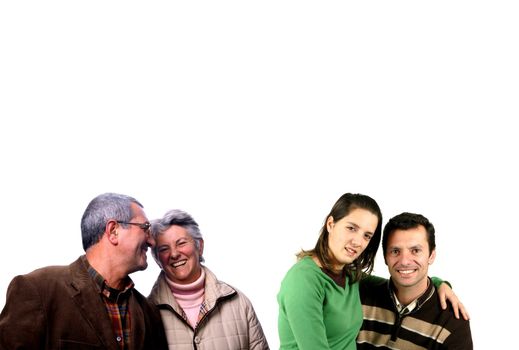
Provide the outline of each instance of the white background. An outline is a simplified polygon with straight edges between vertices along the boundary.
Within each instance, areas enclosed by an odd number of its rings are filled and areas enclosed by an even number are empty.
[[[7,2],[0,2],[0,218],[3,248],[0,257],[0,307],[4,305],[7,285],[14,276],[47,265],[69,263],[82,253],[79,220],[91,198],[106,191],[132,195],[142,202],[150,219],[161,216],[167,209],[180,208],[194,215],[204,233],[206,262],[219,278],[241,289],[252,300],[273,349],[278,348],[276,296],[281,278],[295,260],[294,253],[313,246],[325,215],[343,192],[359,192],[375,197],[383,211],[384,220],[405,210],[424,214],[436,225],[438,254],[431,273],[450,281],[472,315],[471,325],[476,349],[511,349],[516,327],[511,324],[518,312],[512,285],[517,267],[518,129],[512,120],[518,118],[518,6],[507,1],[364,2],[308,1],[114,2],[99,1]],[[138,289],[147,295],[159,271],[149,255],[149,269],[132,275]],[[387,276],[380,254],[376,274]]]

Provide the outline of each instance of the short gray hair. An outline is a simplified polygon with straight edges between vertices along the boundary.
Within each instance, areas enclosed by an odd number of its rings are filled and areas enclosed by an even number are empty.
[[[91,200],[84,213],[81,220],[81,228],[83,248],[85,251],[90,247],[99,242],[105,230],[106,224],[109,220],[123,221],[127,222],[131,220],[134,214],[132,213],[131,204],[134,203],[143,208],[142,204],[132,197],[126,195],[114,193],[104,193]]]
[[[203,240],[198,224],[190,214],[178,209],[174,209],[167,212],[162,218],[151,221],[151,234],[154,240],[172,226],[174,225],[183,227],[194,240],[196,248],[200,251],[200,240]],[[152,253],[156,261],[158,261],[157,249],[156,244],[152,251]],[[201,254],[200,257],[200,262],[204,262],[205,260]]]

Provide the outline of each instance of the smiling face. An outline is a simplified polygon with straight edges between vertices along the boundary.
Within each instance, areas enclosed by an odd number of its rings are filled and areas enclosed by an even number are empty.
[[[369,211],[364,209],[353,209],[350,213],[341,219],[335,222],[331,216],[327,219],[328,241],[330,256],[336,271],[342,270],[346,264],[350,264],[361,255],[367,246],[377,227],[378,221],[378,217]]]
[[[435,251],[430,253],[426,229],[421,225],[414,228],[404,230],[398,229],[392,232],[388,238],[387,246],[385,254],[385,260],[393,282],[398,290],[404,290],[420,293],[426,290],[427,284],[428,266],[433,263],[435,256]]]
[[[190,235],[185,228],[177,225],[173,225],[156,237],[156,247],[159,264],[165,272],[167,277],[173,282],[183,284],[188,284],[197,280],[201,274],[201,270],[200,257],[203,252],[203,240],[199,240],[199,248],[197,248],[195,240]]]
[[[118,239],[118,244],[123,251],[124,260],[123,264],[127,265],[127,273],[131,273],[137,271],[147,269],[147,253],[148,247],[152,247],[153,241],[148,231],[144,230],[137,225],[127,224],[125,229],[122,224],[119,224],[117,231],[120,236]],[[133,216],[129,222],[141,224],[149,222],[142,208],[133,202],[131,205]]]

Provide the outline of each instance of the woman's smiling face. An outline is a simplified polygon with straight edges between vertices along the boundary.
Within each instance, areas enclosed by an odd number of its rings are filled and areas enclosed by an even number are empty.
[[[157,235],[156,242],[157,255],[161,267],[165,272],[167,277],[173,282],[181,284],[188,284],[197,280],[201,274],[201,270],[200,257],[203,252],[203,240],[198,240],[199,245],[198,249],[196,242],[183,226],[173,225],[161,234]]]

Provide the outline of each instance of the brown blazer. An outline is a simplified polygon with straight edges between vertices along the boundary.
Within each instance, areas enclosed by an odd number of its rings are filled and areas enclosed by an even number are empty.
[[[38,269],[26,275],[16,276],[8,286],[6,304],[0,316],[0,350],[29,349],[102,349],[119,350],[108,314],[100,296],[80,257],[68,266],[54,266]],[[158,310],[151,304],[137,290],[133,289],[129,301],[129,307],[131,318],[131,349],[168,349],[162,322]]]

